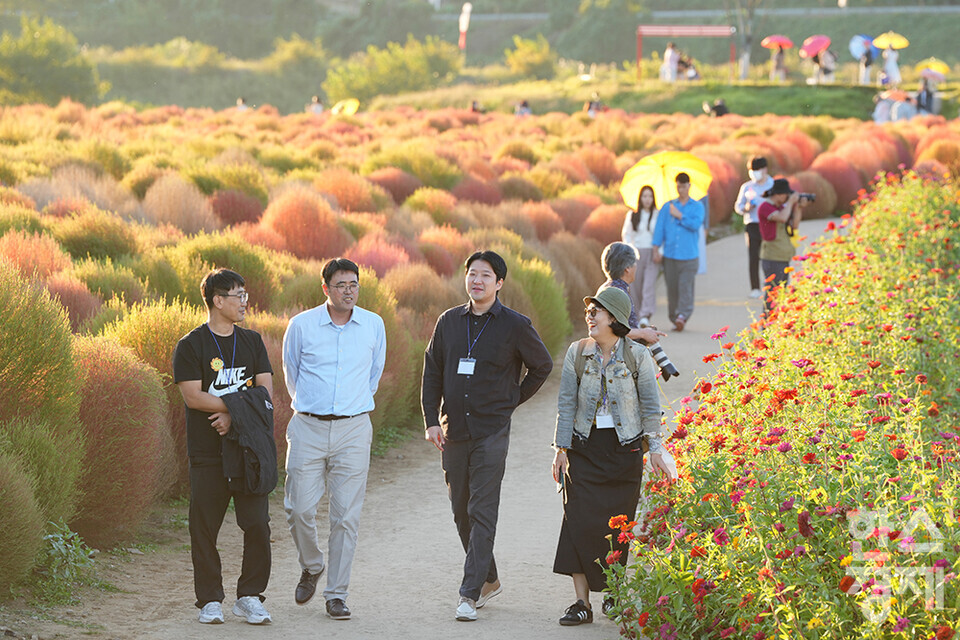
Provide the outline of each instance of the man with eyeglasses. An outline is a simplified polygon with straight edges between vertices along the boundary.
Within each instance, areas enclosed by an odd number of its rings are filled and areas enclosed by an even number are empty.
[[[447,310],[439,317],[425,353],[421,397],[427,439],[439,449],[454,519],[466,556],[455,616],[460,622],[477,620],[477,610],[502,591],[493,552],[502,481],[505,470],[512,414],[516,407],[537,393],[552,369],[552,358],[529,319],[499,302],[498,293],[508,272],[504,259],[493,251],[474,252],[465,262],[465,281],[468,303]]]
[[[384,322],[377,314],[356,306],[360,290],[358,266],[346,258],[330,259],[321,270],[326,303],[292,317],[283,338],[283,369],[294,412],[286,433],[288,444],[284,506],[289,527],[298,552],[301,574],[295,593],[295,603],[304,605],[313,597],[318,580],[327,568],[319,543],[316,522],[317,507],[325,491],[329,492],[328,576],[324,593],[327,616],[340,621],[351,617],[346,601],[368,473],[372,432],[369,414],[374,408],[374,397],[385,365],[386,343]]]
[[[271,617],[262,604],[271,569],[271,557],[268,496],[248,493],[225,476],[224,439],[237,437],[239,419],[233,420],[224,398],[236,393],[263,394],[257,401],[265,403],[270,410],[270,435],[272,439],[272,370],[263,340],[257,332],[236,325],[244,320],[248,299],[244,279],[236,272],[226,269],[210,271],[203,279],[200,288],[208,310],[208,321],[179,340],[173,356],[174,381],[178,385],[186,406],[186,429],[190,484],[189,527],[198,620],[206,624],[224,623],[222,604],[224,597],[220,558],[217,548],[217,539],[229,502],[233,498],[237,523],[244,533],[243,559],[233,613],[251,624],[271,623]]]

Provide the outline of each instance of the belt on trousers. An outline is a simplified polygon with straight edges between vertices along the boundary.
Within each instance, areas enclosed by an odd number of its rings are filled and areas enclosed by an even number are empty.
[[[324,414],[318,414],[302,411],[297,412],[319,420],[327,421],[342,420],[347,419],[354,418],[367,412],[365,412],[351,416],[347,416]]]

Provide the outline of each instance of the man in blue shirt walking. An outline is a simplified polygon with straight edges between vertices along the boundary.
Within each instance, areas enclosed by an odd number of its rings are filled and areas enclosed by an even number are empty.
[[[693,312],[695,280],[699,265],[699,230],[704,221],[705,212],[701,202],[689,198],[690,178],[685,172],[676,175],[678,198],[667,202],[659,211],[651,245],[656,249],[655,261],[662,260],[667,288],[669,320],[674,323],[674,331],[682,331]]]
[[[316,509],[325,489],[329,490],[329,568],[325,596],[327,616],[340,620],[349,619],[351,613],[345,602],[358,535],[358,527],[367,482],[372,434],[369,412],[374,409],[374,397],[384,368],[386,349],[384,322],[378,315],[356,306],[360,286],[358,266],[350,260],[339,258],[328,261],[321,272],[326,303],[296,315],[290,322],[283,339],[283,370],[295,413],[286,429],[288,445],[284,504],[288,524],[298,551],[302,574],[295,593],[295,602],[303,605],[313,597],[317,582],[327,566],[317,540]]]

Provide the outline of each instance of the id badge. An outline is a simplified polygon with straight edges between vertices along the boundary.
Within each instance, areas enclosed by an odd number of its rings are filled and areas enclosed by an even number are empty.
[[[475,367],[476,360],[472,358],[460,358],[457,373],[461,375],[473,375]]]

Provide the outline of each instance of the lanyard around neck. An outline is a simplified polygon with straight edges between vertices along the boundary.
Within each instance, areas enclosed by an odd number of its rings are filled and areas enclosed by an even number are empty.
[[[233,339],[233,350],[231,362],[230,369],[234,369],[237,338],[237,332],[234,328]],[[220,355],[221,361],[224,361],[224,357],[218,341],[215,334],[213,333],[208,324],[206,325],[212,337]]]
[[[483,326],[478,334],[476,338],[471,341],[470,332],[470,325],[471,323],[469,317],[467,324],[467,340],[468,348],[467,357],[470,358],[471,356],[472,350],[476,343],[479,339],[487,325],[492,317],[492,315],[487,315],[487,318]]]

